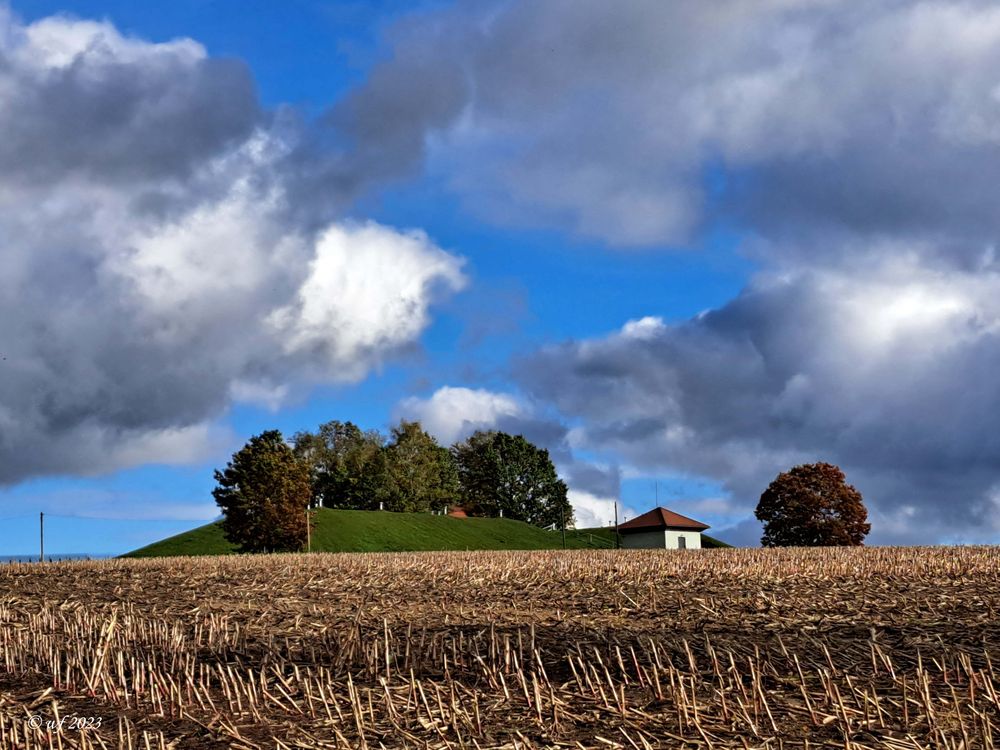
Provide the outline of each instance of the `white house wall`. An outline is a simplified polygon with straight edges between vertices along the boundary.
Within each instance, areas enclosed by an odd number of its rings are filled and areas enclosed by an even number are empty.
[[[669,530],[662,532],[665,536],[665,545],[667,549],[675,549],[679,548],[679,538],[683,537],[686,541],[686,549],[701,549],[701,533],[694,531],[677,531]]]
[[[701,532],[691,531],[657,530],[651,531],[622,534],[622,545],[627,548],[648,549],[679,549],[679,538],[685,537],[687,549],[701,549]]]
[[[622,545],[627,548],[650,549],[662,549],[666,547],[664,531],[660,530],[658,531],[638,532],[634,533],[622,534]]]

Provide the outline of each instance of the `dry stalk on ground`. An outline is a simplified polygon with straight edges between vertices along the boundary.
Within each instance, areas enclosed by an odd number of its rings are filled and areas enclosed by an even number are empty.
[[[8,565],[0,569],[0,748],[14,750],[126,750],[385,748],[736,748],[993,748],[1000,732],[1000,627],[1000,550],[992,548],[866,549],[374,554],[209,558]],[[66,717],[100,717],[100,726],[67,729]]]

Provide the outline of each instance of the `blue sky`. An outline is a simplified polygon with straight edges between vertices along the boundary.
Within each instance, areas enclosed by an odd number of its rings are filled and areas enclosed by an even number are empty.
[[[838,461],[870,501],[876,542],[994,541],[1000,532],[992,437],[973,407],[1000,398],[980,377],[993,360],[995,212],[974,194],[996,176],[988,131],[997,113],[978,106],[995,49],[987,43],[957,61],[967,28],[982,28],[986,7],[876,3],[868,17],[835,2],[826,16],[741,4],[731,18],[707,17],[695,2],[660,8],[630,2],[614,17],[599,3],[532,3],[236,2],[137,3],[12,0],[0,51],[15,61],[10,90],[42,94],[13,100],[0,122],[23,153],[54,154],[41,168],[0,152],[12,195],[38,213],[35,225],[0,215],[31,314],[11,321],[0,348],[25,359],[0,397],[0,550],[7,555],[33,552],[38,511],[50,514],[49,550],[113,554],[197,525],[212,516],[212,471],[251,434],[275,427],[289,435],[336,418],[386,430],[400,416],[425,418],[444,442],[480,425],[520,429],[548,446],[568,477],[580,518],[605,523],[616,495],[626,516],[660,503],[705,521],[731,542],[752,544],[760,532],[751,518],[754,500],[778,471],[811,459]],[[933,24],[940,9],[933,71],[916,59],[874,76],[863,58],[833,65],[853,44],[879,47],[882,33],[917,39]],[[926,529],[944,495],[962,508],[937,537]],[[93,327],[64,315],[62,295],[92,301]],[[85,243],[36,228],[60,216]],[[96,269],[89,284],[57,277],[51,268]],[[62,373],[73,386],[41,385],[37,372]],[[275,320],[298,348],[274,349]],[[355,300],[353,314],[328,303],[331,293]],[[913,85],[941,127],[927,128]],[[78,54],[79,77],[69,74],[63,48]],[[897,120],[889,126],[873,102],[887,102]],[[957,100],[940,81],[951,76],[966,96]],[[65,155],[43,137],[77,142]],[[245,184],[268,187],[241,204]],[[48,257],[48,270],[15,259]],[[955,405],[948,413],[925,407],[929,400]],[[218,277],[247,268],[229,287]],[[145,362],[156,375],[130,377]],[[49,331],[49,348],[29,331]]]

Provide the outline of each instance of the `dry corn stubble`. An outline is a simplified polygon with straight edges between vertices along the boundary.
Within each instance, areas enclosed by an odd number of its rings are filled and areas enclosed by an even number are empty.
[[[24,564],[0,567],[0,748],[24,750],[123,748],[640,748],[993,748],[999,728],[1000,549],[967,547],[781,550],[509,552],[305,555]],[[44,723],[69,716],[102,716],[101,727],[46,729]]]

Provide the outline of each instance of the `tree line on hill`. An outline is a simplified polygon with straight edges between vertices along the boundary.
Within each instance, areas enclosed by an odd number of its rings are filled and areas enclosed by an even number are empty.
[[[363,430],[351,422],[329,421],[313,432],[298,432],[288,443],[277,429],[252,437],[215,476],[217,486],[212,493],[223,514],[223,528],[228,539],[244,551],[298,550],[304,546],[308,531],[308,508],[326,508],[420,512],[441,511],[458,504],[471,516],[501,516],[541,526],[573,527],[574,519],[565,484],[559,477],[548,453],[521,436],[497,431],[479,431],[447,448],[441,445],[416,422],[402,421],[387,436],[375,430]]]
[[[288,443],[276,429],[252,437],[215,476],[218,485],[212,492],[223,513],[223,528],[228,539],[244,551],[298,550],[303,548],[311,521],[307,509],[321,507],[347,509],[428,512],[460,504],[469,516],[504,516],[542,526],[573,527],[573,510],[567,498],[567,485],[559,478],[548,453],[520,436],[496,431],[480,431],[445,449],[416,422],[402,421],[386,436],[374,430],[365,431],[350,422],[330,421],[313,432],[298,432]],[[826,463],[800,465],[780,474],[762,494],[755,513],[765,529],[761,542],[764,547],[860,545],[871,528],[861,494],[849,483],[840,467]]]

